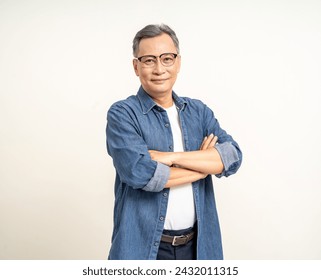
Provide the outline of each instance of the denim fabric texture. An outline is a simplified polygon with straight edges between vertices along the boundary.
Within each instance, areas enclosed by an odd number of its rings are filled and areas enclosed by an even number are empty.
[[[107,259],[118,260],[130,259],[135,260],[142,259],[156,260],[165,219],[168,199],[171,190],[164,188],[170,173],[170,168],[164,164],[151,160],[148,150],[155,150],[167,152],[173,151],[173,139],[169,120],[166,111],[155,103],[141,86],[138,93],[112,105],[108,111],[106,132],[107,138],[107,149],[116,170],[116,176],[114,188],[115,199],[114,214],[114,224],[111,248]],[[216,147],[222,159],[224,171],[216,177],[233,175],[238,169],[242,161],[242,154],[237,143],[220,126],[212,111],[205,104],[198,100],[185,97],[179,97],[173,92],[173,99],[179,110],[179,116],[183,138],[185,151],[198,150],[205,136],[212,133],[218,137]],[[223,259],[223,254],[219,221],[217,213],[212,180],[210,175],[203,179],[192,183],[198,228],[197,237],[197,259],[209,260],[216,259]]]

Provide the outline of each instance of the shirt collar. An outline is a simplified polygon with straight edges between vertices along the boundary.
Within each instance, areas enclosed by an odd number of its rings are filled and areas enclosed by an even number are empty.
[[[156,106],[160,108],[148,94],[143,88],[141,85],[137,94],[139,100],[142,108],[143,114],[147,114],[152,108]],[[172,94],[174,101],[175,105],[177,106],[179,110],[183,110],[185,107],[185,106],[187,103],[184,98],[182,98],[176,95],[174,91],[173,90]]]

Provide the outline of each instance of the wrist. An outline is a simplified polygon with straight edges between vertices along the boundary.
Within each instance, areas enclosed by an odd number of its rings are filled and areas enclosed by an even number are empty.
[[[181,156],[182,153],[180,152],[170,152],[170,159],[173,165],[179,165],[180,160]]]

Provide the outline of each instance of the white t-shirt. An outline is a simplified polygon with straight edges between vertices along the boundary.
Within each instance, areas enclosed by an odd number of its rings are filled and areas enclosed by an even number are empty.
[[[192,184],[188,183],[170,188],[168,202],[167,211],[165,221],[164,229],[171,230],[179,230],[188,228],[193,226],[195,222],[196,218]],[[167,113],[170,122],[173,138],[173,152],[184,152],[182,131],[181,130],[178,112],[174,103],[173,106],[169,108],[165,109]]]

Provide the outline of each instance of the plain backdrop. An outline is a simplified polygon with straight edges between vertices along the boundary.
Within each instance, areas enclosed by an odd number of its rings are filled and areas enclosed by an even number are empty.
[[[137,31],[151,23],[166,23],[175,30],[180,41],[182,68],[174,89],[179,95],[199,98],[213,109],[222,126],[239,142],[244,154],[243,164],[237,174],[228,178],[214,179],[215,190],[223,238],[225,259],[321,259],[321,128],[321,2],[310,0],[234,1],[230,0],[164,1],[59,0],[55,1],[27,0],[0,0],[0,259],[107,259],[112,232],[114,169],[105,147],[106,112],[113,102],[136,93],[140,83],[132,68],[132,40]]]

